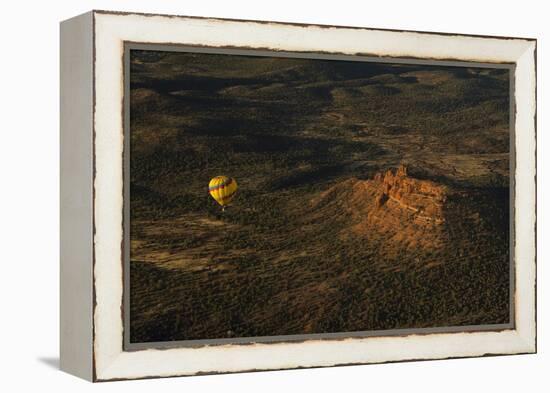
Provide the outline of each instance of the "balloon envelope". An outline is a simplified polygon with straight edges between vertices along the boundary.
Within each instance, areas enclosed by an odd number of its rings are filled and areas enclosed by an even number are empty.
[[[216,176],[210,180],[209,185],[209,192],[212,197],[222,206],[228,205],[235,195],[237,190],[237,184],[236,180],[230,177],[224,176]]]

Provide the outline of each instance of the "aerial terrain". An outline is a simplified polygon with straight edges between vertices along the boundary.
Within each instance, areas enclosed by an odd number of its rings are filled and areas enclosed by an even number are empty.
[[[148,342],[498,324],[510,322],[510,90],[508,69],[388,64],[384,63],[131,50],[130,65],[130,206],[130,342]],[[224,212],[208,192],[209,180],[220,175],[233,177],[238,182],[238,192]]]

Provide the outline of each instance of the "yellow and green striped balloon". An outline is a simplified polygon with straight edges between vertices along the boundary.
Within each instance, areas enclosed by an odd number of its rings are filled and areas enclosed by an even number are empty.
[[[212,197],[221,205],[223,209],[229,204],[234,197],[238,188],[236,180],[230,177],[224,176],[216,176],[210,180],[209,185],[209,192]]]

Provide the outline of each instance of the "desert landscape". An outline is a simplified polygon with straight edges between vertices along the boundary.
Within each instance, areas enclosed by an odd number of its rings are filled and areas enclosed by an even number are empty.
[[[132,343],[381,330],[390,329],[502,324],[510,322],[510,148],[510,77],[508,69],[391,64],[364,62],[133,50],[130,59],[130,257],[130,339]],[[240,186],[235,197],[224,212],[208,192],[209,179],[221,175],[234,177]]]

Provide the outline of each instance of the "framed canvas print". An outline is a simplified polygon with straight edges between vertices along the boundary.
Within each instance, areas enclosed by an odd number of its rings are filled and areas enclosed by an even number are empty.
[[[67,372],[96,381],[496,355],[534,353],[536,349],[536,193],[536,43],[535,39],[481,36],[93,11],[61,23],[61,368]]]

